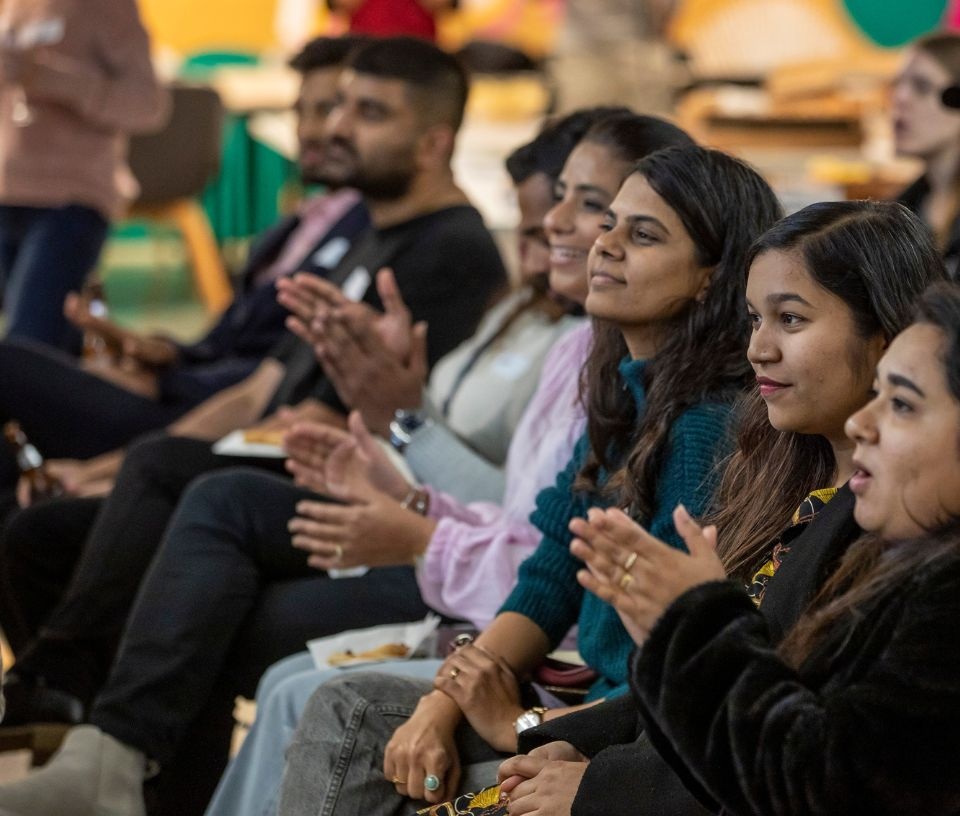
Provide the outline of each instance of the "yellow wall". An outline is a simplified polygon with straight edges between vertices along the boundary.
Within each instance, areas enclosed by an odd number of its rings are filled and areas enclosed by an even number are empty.
[[[144,0],[138,0],[143,18],[156,47],[171,49],[181,54],[201,50],[227,48],[260,52],[276,48],[275,15],[278,0]],[[461,0],[461,10],[441,21],[441,39],[444,45],[455,49],[473,36],[492,38],[520,46],[537,57],[551,52],[562,12],[563,0]],[[317,15],[313,33],[338,27],[325,10],[325,3],[317,1]]]
[[[260,51],[276,47],[274,18],[277,0],[182,0],[139,0],[144,22],[156,44],[183,53],[204,49],[229,48]]]

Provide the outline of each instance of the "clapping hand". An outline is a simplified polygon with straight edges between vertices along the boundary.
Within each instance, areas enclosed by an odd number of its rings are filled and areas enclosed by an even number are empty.
[[[723,566],[716,553],[716,527],[702,528],[692,519],[683,506],[679,505],[672,516],[677,530],[687,547],[688,554],[671,547],[653,536],[619,509],[590,509],[587,519],[573,519],[569,528],[576,537],[571,544],[571,552],[588,567],[576,575],[580,584],[603,600],[613,605],[634,641],[639,644],[644,642],[655,624],[669,605],[687,590],[699,584],[726,578]]]

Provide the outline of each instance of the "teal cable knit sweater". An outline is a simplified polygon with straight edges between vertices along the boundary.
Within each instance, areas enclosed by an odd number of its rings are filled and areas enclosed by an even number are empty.
[[[577,443],[572,459],[558,477],[555,485],[540,492],[531,520],[544,535],[539,547],[520,567],[517,585],[499,611],[524,614],[544,630],[555,649],[573,625],[578,624],[578,649],[583,659],[601,675],[589,690],[588,701],[627,692],[628,658],[635,645],[612,607],[581,587],[574,576],[584,564],[568,552],[572,536],[567,527],[572,518],[585,516],[590,507],[604,504],[599,496],[572,491],[573,483],[589,452],[589,439],[585,434]],[[684,547],[672,523],[672,511],[681,501],[694,517],[707,510],[716,482],[716,463],[729,452],[731,436],[729,432],[732,404],[707,401],[683,411],[671,428],[667,453],[656,485],[653,516],[643,521],[652,535],[676,547]],[[619,371],[635,401],[639,418],[646,408],[643,374],[647,362],[626,359],[620,363]]]

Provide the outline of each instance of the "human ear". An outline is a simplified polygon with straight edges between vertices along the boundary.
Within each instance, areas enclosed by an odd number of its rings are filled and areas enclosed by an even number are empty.
[[[700,285],[694,297],[697,303],[701,303],[705,302],[713,274],[716,268],[715,266],[701,269],[701,278]]]
[[[448,163],[453,153],[455,137],[453,129],[444,124],[437,124],[428,128],[421,136],[419,142],[419,153],[422,162],[432,165],[444,165]]]

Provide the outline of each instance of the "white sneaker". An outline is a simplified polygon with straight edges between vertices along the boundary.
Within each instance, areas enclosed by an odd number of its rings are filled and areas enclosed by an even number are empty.
[[[142,791],[146,763],[144,755],[90,725],[83,725],[70,730],[60,748],[45,766],[19,781],[0,787],[0,816],[136,816],[147,816]]]

